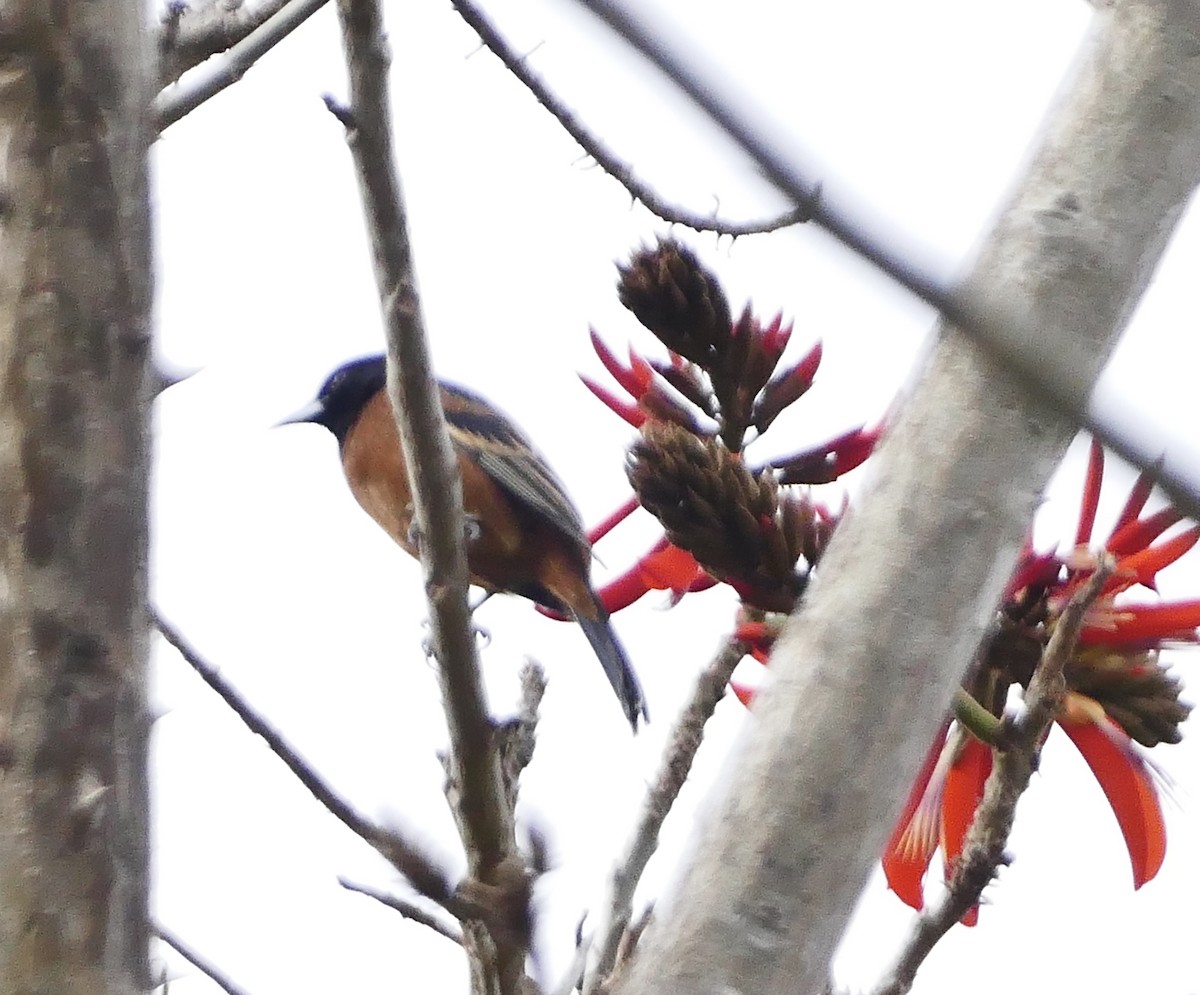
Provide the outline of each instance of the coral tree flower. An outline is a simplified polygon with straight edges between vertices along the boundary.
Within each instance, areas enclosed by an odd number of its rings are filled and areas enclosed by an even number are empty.
[[[1159,651],[1166,646],[1199,642],[1200,599],[1170,603],[1145,603],[1129,597],[1137,587],[1154,591],[1156,574],[1196,545],[1200,530],[1195,526],[1156,543],[1183,516],[1171,507],[1142,517],[1152,484],[1144,474],[1138,481],[1102,548],[1118,562],[1112,577],[1088,613],[1080,641],[1066,669],[1067,697],[1057,724],[1083,756],[1109,802],[1125,840],[1136,889],[1156,876],[1166,853],[1165,828],[1152,768],[1134,743],[1147,747],[1179,741],[1179,726],[1191,709],[1179,701],[1180,685],[1158,661]],[[997,633],[985,650],[966,689],[984,706],[999,716],[1011,684],[1027,684],[1051,630],[1070,597],[1094,570],[1096,559],[1089,549],[1103,474],[1103,451],[1093,443],[1074,548],[1062,554],[1025,552],[1008,588]],[[947,880],[953,871],[992,765],[992,748],[948,720],[928,754],[886,848],[882,862],[890,888],[912,908],[923,908],[923,880],[935,849],[942,847]],[[974,911],[963,921],[974,922]]]
[[[592,329],[591,345],[616,387],[582,376],[584,383],[608,408],[642,433],[630,452],[627,473],[637,495],[592,533],[594,542],[640,505],[657,517],[667,535],[630,569],[597,591],[610,613],[627,606],[651,590],[669,590],[673,599],[722,582],[731,586],[746,603],[771,611],[790,611],[838,516],[788,485],[826,483],[866,461],[881,431],[859,427],[817,446],[754,468],[746,463],[743,449],[766,432],[783,412],[810,390],[824,351],[819,341],[790,364],[782,361],[794,327],[779,314],[764,323],[747,305],[735,320],[717,279],[684,247],[670,240],[638,252],[619,271],[618,289],[621,301],[668,350],[666,359],[649,358],[630,347],[624,360]]]

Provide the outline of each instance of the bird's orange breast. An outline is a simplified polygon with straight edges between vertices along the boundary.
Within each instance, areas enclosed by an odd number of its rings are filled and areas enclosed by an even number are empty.
[[[574,608],[593,605],[586,579],[586,564],[572,562],[580,558],[560,531],[522,507],[472,460],[455,448],[462,481],[464,510],[473,521],[475,534],[468,544],[468,562],[472,583],[494,590],[513,591],[535,597],[535,587]],[[412,536],[413,507],[411,487],[395,421],[386,393],[381,391],[369,401],[343,442],[342,459],[349,486],[359,504],[396,542],[413,556],[419,555]]]

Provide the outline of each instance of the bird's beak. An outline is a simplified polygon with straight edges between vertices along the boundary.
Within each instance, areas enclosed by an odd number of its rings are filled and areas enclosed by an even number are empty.
[[[291,424],[308,423],[318,423],[325,409],[318,399],[313,401],[275,424],[273,428]]]

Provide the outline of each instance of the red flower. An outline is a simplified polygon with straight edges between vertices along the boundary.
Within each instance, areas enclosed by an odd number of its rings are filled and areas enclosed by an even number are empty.
[[[1151,544],[1182,517],[1171,508],[1140,518],[1151,489],[1148,477],[1140,478],[1102,549],[1117,558],[1117,567],[1108,585],[1089,611],[1080,644],[1067,669],[1068,695],[1058,724],[1085,759],[1106,796],[1125,839],[1136,889],[1155,876],[1165,856],[1166,834],[1152,769],[1133,740],[1148,746],[1179,740],[1178,727],[1190,709],[1178,701],[1179,684],[1158,664],[1158,650],[1172,643],[1197,643],[1200,600],[1151,604],[1128,601],[1124,596],[1137,586],[1153,590],[1157,573],[1196,545],[1200,530],[1194,527],[1156,545]],[[948,878],[953,869],[992,765],[992,749],[948,721],[928,754],[884,853],[883,865],[890,888],[906,903],[919,910],[924,904],[923,879],[935,849],[942,848]],[[1027,682],[1034,660],[1016,650],[1019,637],[1035,637],[1037,652],[1072,593],[1089,577],[1096,562],[1086,545],[1091,537],[1103,473],[1103,452],[1093,444],[1074,549],[1065,554],[1027,552],[1015,572],[1002,612],[1003,624],[980,669],[1002,677],[995,700],[1001,709],[1009,684]]]
[[[822,348],[819,342],[796,362],[775,373],[793,328],[778,315],[764,325],[747,310],[728,328],[732,353],[741,357],[737,364],[737,389],[727,388],[720,398],[707,369],[671,350],[666,361],[646,359],[630,347],[626,362],[591,328],[591,342],[599,359],[616,384],[615,389],[582,375],[583,382],[606,406],[633,427],[640,428],[653,421],[675,423],[697,437],[710,440],[724,432],[731,408],[737,408],[746,424],[761,435],[787,406],[799,399],[811,387],[821,362]],[[713,578],[688,551],[663,538],[629,569],[600,588],[597,594],[610,613],[625,608],[651,590],[669,590],[673,599],[724,582],[751,598],[754,586],[741,585],[737,577]],[[756,475],[770,475],[782,485],[827,483],[864,463],[882,435],[882,427],[855,428],[828,441],[751,471]],[[811,540],[805,544],[805,556],[818,555],[839,516],[823,506],[809,502]],[[632,498],[588,534],[595,543],[638,508],[637,498]]]

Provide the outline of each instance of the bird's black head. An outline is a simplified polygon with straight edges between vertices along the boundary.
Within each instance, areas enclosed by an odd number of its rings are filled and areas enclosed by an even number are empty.
[[[326,427],[342,444],[367,403],[386,384],[386,358],[381,354],[351,361],[338,368],[327,378],[314,401],[278,424],[313,423]]]

